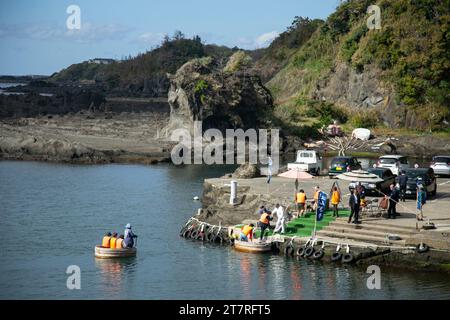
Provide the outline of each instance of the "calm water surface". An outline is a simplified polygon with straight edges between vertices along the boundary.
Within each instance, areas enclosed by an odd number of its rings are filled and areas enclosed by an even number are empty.
[[[366,286],[367,275],[362,269],[290,259],[274,255],[255,255],[239,253],[228,248],[186,240],[178,236],[180,226],[199,208],[199,203],[191,200],[195,195],[201,195],[203,178],[216,177],[232,169],[207,166],[191,166],[179,168],[168,165],[147,166],[135,165],[104,165],[86,166],[23,162],[0,162],[0,240],[2,244],[0,266],[0,299],[42,299],[262,299],[450,299],[450,277],[441,275],[403,272],[382,269],[382,290],[369,290]],[[104,232],[109,231],[123,232],[123,226],[131,221],[138,236],[138,257],[124,261],[96,260],[93,255],[94,245],[99,243]],[[68,290],[66,268],[70,265],[78,265],[81,269],[81,290]]]

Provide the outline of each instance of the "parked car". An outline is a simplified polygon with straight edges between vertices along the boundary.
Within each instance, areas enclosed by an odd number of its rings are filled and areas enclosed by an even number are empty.
[[[436,175],[450,175],[450,156],[448,155],[446,156],[434,156],[430,165]]]
[[[398,155],[385,155],[380,157],[377,163],[377,167],[390,169],[393,174],[395,175],[399,175],[399,173],[403,170],[407,169],[411,166],[410,165],[406,156]]]
[[[334,159],[333,157],[331,164],[329,168],[329,177],[331,178],[339,174],[344,173],[350,171],[357,170],[361,169],[361,165],[359,161],[358,161],[356,157],[335,157]]]
[[[367,171],[380,177],[384,181],[376,183],[360,183],[365,189],[366,194],[373,194],[380,195],[388,193],[390,189],[390,185],[395,183],[395,176],[390,169],[382,168],[371,168],[367,170]],[[349,184],[349,190],[352,191],[356,187],[356,183],[353,182]]]
[[[294,163],[288,163],[287,167],[290,171],[292,169],[301,171],[305,171],[314,174],[319,174],[320,172],[321,157],[316,151],[312,150],[298,150],[296,160]]]
[[[417,185],[421,182],[425,188],[428,195],[432,196],[436,195],[437,191],[437,183],[436,178],[434,172],[432,168],[412,168],[404,170],[408,178],[407,184],[406,195],[412,197],[416,197]]]

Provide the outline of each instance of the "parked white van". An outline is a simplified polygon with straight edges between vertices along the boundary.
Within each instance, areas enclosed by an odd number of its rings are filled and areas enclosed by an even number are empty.
[[[377,167],[383,168],[387,168],[391,170],[393,174],[398,175],[399,175],[402,170],[410,168],[410,165],[406,156],[398,155],[384,155],[379,158],[377,165]]]
[[[294,163],[288,163],[287,167],[290,170],[296,170],[310,172],[308,173],[319,175],[320,173],[320,168],[321,158],[316,151],[312,150],[298,150],[296,160]]]

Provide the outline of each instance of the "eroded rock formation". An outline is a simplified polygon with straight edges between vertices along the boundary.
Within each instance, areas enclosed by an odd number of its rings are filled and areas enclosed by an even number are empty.
[[[228,65],[223,67],[213,59],[207,58],[195,59],[185,64],[173,75],[169,75],[170,85],[168,96],[168,101],[170,105],[170,121],[166,131],[169,136],[173,130],[182,128],[187,129],[192,133],[194,121],[202,121],[203,130],[211,128],[216,128],[224,132],[225,129],[237,129],[260,128],[265,127],[267,118],[273,107],[273,101],[270,92],[262,83],[259,77],[248,72],[246,67],[248,63],[242,64],[236,63],[236,57],[233,58],[233,69]]]

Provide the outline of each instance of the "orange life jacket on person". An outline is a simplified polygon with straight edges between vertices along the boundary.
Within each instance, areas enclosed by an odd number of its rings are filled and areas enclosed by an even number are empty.
[[[265,213],[264,213],[261,215],[260,222],[265,224],[269,224],[269,218],[268,220],[269,214]]]
[[[321,191],[316,191],[314,195],[314,200],[317,202],[318,201],[319,193]]]
[[[249,225],[245,225],[242,229],[241,233],[242,232],[245,236],[248,236],[252,231],[253,229],[254,228]]]
[[[113,237],[111,237],[110,242],[110,248],[116,248],[116,244],[117,238]]]
[[[340,195],[338,191],[333,191],[331,199],[331,203],[334,204],[339,204],[340,202]]]
[[[304,204],[306,201],[306,194],[304,193],[297,193],[296,200],[297,203]]]
[[[116,246],[115,248],[120,249],[124,248],[122,247],[123,239],[119,238],[118,238],[116,242]]]
[[[111,237],[107,236],[104,236],[102,242],[102,247],[109,248],[110,248],[110,243]]]

